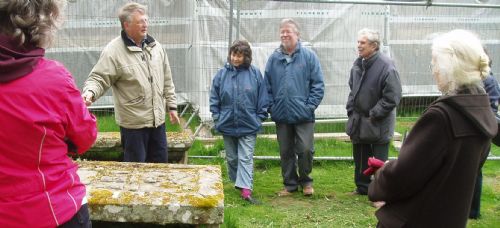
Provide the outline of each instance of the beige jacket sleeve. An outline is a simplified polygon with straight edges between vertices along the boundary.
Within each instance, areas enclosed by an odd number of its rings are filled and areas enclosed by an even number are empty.
[[[100,57],[98,61],[91,71],[84,85],[83,92],[90,91],[94,92],[94,101],[103,95],[113,84],[117,79],[118,75],[118,71],[112,56],[109,53],[108,49],[104,49],[102,52]]]

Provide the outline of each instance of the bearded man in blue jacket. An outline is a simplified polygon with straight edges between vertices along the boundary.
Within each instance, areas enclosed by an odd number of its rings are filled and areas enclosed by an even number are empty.
[[[314,148],[314,136],[315,110],[323,99],[324,91],[323,75],[318,57],[313,51],[302,46],[299,36],[299,25],[292,19],[283,19],[280,24],[280,33],[281,45],[272,54],[267,62],[265,74],[270,102],[268,109],[272,119],[276,124],[277,135],[280,151],[282,173],[284,188],[278,192],[278,196],[287,196],[299,190],[300,185],[305,196],[310,196],[314,193],[313,180],[311,176]]]

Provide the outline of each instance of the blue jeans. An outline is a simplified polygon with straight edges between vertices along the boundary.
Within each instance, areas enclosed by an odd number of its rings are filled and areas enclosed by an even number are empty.
[[[120,127],[120,131],[122,143],[122,146],[124,150],[124,162],[142,162],[165,163],[167,162],[167,141],[166,137],[165,124],[163,124],[155,128],[151,128],[131,129]]]
[[[231,181],[235,183],[235,187],[248,189],[253,190],[253,157],[256,140],[256,135],[251,135],[239,137],[235,137],[223,135],[224,143],[226,154],[227,166],[229,178]]]

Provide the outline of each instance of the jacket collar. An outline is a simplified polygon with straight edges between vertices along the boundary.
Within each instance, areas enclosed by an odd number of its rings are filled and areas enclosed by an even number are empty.
[[[128,36],[124,30],[122,30],[121,33],[121,37],[127,47],[130,51],[142,51],[142,48],[138,47]],[[143,42],[145,43],[145,47],[152,47],[156,45],[155,40],[153,37],[148,34],[147,33],[146,37]]]
[[[39,48],[28,44],[20,46],[16,44],[14,40],[6,35],[0,34],[0,83],[5,83],[22,77],[27,75],[33,71],[35,67],[39,60],[44,56],[45,52],[44,48]]]
[[[361,69],[368,70],[379,57],[380,53],[380,51],[376,51],[367,59],[363,59],[362,57],[358,57],[358,58],[356,61],[356,65],[358,65]]]
[[[231,64],[232,63],[226,62],[224,66],[227,70],[232,71],[240,71],[244,69],[248,69],[247,68],[241,67],[236,67]]]
[[[283,45],[280,45],[280,46],[277,50],[278,53],[280,54],[279,59],[285,59],[287,57],[287,53],[284,49]],[[300,40],[298,40],[295,49],[291,55],[288,56],[294,57],[296,53],[299,53],[302,48],[302,44]]]

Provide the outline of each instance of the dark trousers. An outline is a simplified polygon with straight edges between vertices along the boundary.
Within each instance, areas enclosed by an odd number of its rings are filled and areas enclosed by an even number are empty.
[[[478,175],[476,179],[475,186],[472,199],[470,212],[469,214],[469,218],[471,218],[476,219],[480,217],[480,206],[482,187],[482,181],[483,177],[482,173],[482,169],[480,169],[478,173]]]
[[[124,150],[124,162],[142,162],[163,163],[167,163],[167,141],[166,137],[165,124],[163,124],[155,128],[128,129],[120,126],[120,132],[121,136],[122,146]]]
[[[480,218],[480,205],[482,190],[483,175],[482,174],[482,164],[479,169],[474,188],[470,211],[469,214],[469,218],[476,219]],[[490,151],[491,147],[490,148],[489,146],[488,151]]]
[[[288,124],[276,123],[277,135],[279,145],[280,153],[283,184],[288,191],[296,191],[299,185],[304,187],[312,185],[313,179],[310,175],[312,171],[314,148],[314,122],[310,123]]]
[[[93,226],[92,225],[89,214],[88,205],[84,204],[80,209],[70,220],[63,224],[58,227],[65,228],[90,228]]]
[[[368,187],[371,181],[370,176],[363,175],[363,171],[369,167],[367,163],[369,157],[374,157],[383,161],[385,161],[388,159],[389,143],[384,144],[353,144],[353,156],[355,165],[354,172],[354,178],[356,186],[356,190],[359,194],[366,195],[368,192]]]

